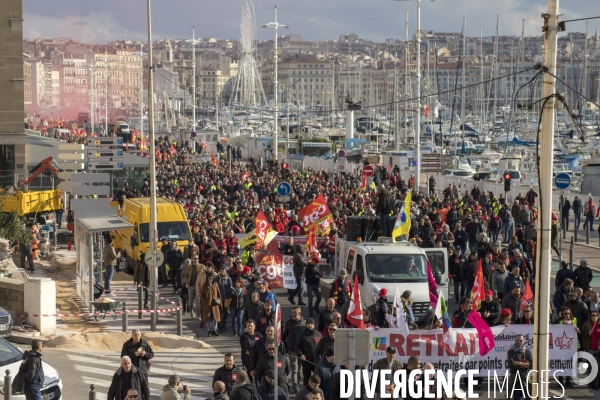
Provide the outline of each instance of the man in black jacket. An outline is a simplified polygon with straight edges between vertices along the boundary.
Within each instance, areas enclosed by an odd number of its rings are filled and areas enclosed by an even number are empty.
[[[266,328],[266,335],[260,339],[256,342],[252,349],[250,361],[250,373],[253,378],[254,376],[255,368],[260,359],[267,354],[267,350],[268,344],[274,342],[275,338],[275,329],[272,325]]]
[[[311,260],[305,270],[305,274],[307,287],[308,297],[308,307],[309,317],[313,317],[313,312],[320,313],[319,307],[321,300],[321,294],[320,283],[321,275],[320,271],[317,267],[318,259],[316,260]],[[313,292],[316,296],[316,300],[313,304]]]
[[[575,276],[575,286],[579,288],[584,288],[590,285],[593,278],[592,270],[588,267],[586,259],[581,259],[580,266],[576,268],[573,272]]]
[[[314,360],[320,360],[322,355],[326,352],[328,348],[333,348],[334,346],[336,332],[339,327],[334,323],[329,324],[327,334],[320,340],[315,348],[314,355]]]
[[[459,299],[465,295],[466,286],[461,274],[463,264],[466,260],[465,256],[461,254],[461,247],[457,245],[458,246],[454,246],[454,251],[449,258],[449,273],[451,274],[454,285],[454,289],[455,301],[458,305]]]
[[[287,352],[290,356],[291,383],[292,387],[290,388],[291,392],[296,393],[299,391],[299,383],[302,375],[298,360],[296,354],[295,346],[297,337],[305,330],[306,322],[302,316],[300,307],[297,306],[292,309],[290,318],[284,325],[282,335],[282,340],[286,347]]]
[[[298,337],[296,341],[296,353],[302,362],[303,382],[304,386],[308,386],[308,381],[314,369],[315,365],[314,351],[316,346],[322,337],[320,332],[315,331],[315,324],[313,318],[306,319],[306,329]]]
[[[326,309],[320,314],[318,324],[318,332],[322,332],[324,328],[332,322],[333,313],[337,310],[334,309],[336,304],[334,299],[330,298],[326,302]]]
[[[27,367],[25,374],[24,381],[25,382],[24,389],[25,395],[27,399],[41,399],[41,389],[43,388],[45,375],[43,369],[42,359],[41,361],[43,344],[41,340],[37,339],[32,341],[32,350],[24,353],[22,359]]]
[[[225,385],[227,394],[230,395],[233,387],[235,385],[239,369],[234,362],[234,356],[230,353],[226,353],[224,360],[224,365],[218,368],[213,375],[213,379],[212,383],[213,385],[218,381],[222,381]]]
[[[572,314],[572,318],[577,320],[577,326],[581,331],[584,323],[589,320],[589,312],[588,308],[584,302],[580,299],[575,290],[571,290],[568,294],[568,299],[563,305],[571,310]]]
[[[265,375],[267,371],[272,371],[274,368],[274,359],[275,343],[269,343],[267,350],[267,354],[261,358],[256,367],[255,372],[255,377],[257,384],[262,383]],[[290,371],[290,360],[286,355],[280,354],[278,356],[278,381],[277,385],[284,389],[287,395],[290,393],[290,389],[288,381],[288,375]]]
[[[499,302],[493,298],[493,291],[487,290],[485,293],[485,301],[481,303],[481,307],[478,311],[482,318],[489,326],[493,326],[494,322],[497,320],[500,315],[501,308]]]
[[[294,297],[298,295],[298,305],[307,305],[302,300],[303,293],[306,264],[302,258],[302,254],[296,252],[293,256],[293,273],[295,278],[296,284],[296,288],[292,292],[288,298],[288,299],[292,305],[295,305]],[[292,237],[289,238],[292,239]]]
[[[393,204],[393,199],[391,194],[382,184],[377,186],[377,191],[379,195],[375,211],[379,215],[380,219],[380,224],[381,232],[382,236],[386,237],[392,232],[388,232],[388,222],[390,214],[392,210]]]
[[[167,263],[170,268],[170,278],[173,284],[173,291],[177,293],[177,290],[181,285],[180,273],[179,272],[184,260],[183,254],[178,247],[176,242],[172,240],[170,249],[167,256]]]
[[[121,357],[127,356],[131,359],[132,365],[140,370],[147,382],[148,382],[149,367],[148,362],[155,356],[148,342],[142,339],[141,331],[138,329],[133,329],[131,338],[122,345]]]
[[[144,377],[139,369],[132,365],[131,359],[127,356],[123,356],[121,359],[121,367],[117,370],[113,376],[111,384],[108,390],[107,400],[119,400],[124,399],[129,389],[134,389],[141,394],[141,398],[137,400],[150,400],[150,393],[148,385]]]
[[[478,254],[474,251],[472,251],[468,260],[464,262],[461,271],[461,277],[465,283],[466,289],[465,293],[470,295],[475,279],[475,274],[477,270],[478,264]]]
[[[255,343],[260,340],[262,336],[259,332],[255,332],[255,324],[254,320],[250,319],[246,321],[245,326],[246,328],[244,334],[242,334],[240,338],[241,352],[241,356],[243,368],[247,371],[250,371],[250,365],[251,357]]]

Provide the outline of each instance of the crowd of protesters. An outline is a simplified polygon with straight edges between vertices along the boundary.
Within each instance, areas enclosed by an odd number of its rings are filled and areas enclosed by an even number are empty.
[[[406,183],[396,167],[376,166],[373,180],[361,191],[361,171],[345,174],[334,174],[309,168],[282,176],[281,166],[277,161],[260,157],[243,160],[238,149],[220,147],[209,162],[191,163],[189,143],[177,143],[159,137],[157,144],[157,187],[159,195],[182,204],[188,216],[192,236],[183,252],[175,243],[164,240],[161,248],[166,258],[158,273],[165,288],[170,283],[183,300],[184,310],[200,320],[201,327],[206,327],[208,336],[217,336],[226,332],[240,338],[240,365],[234,365],[234,354],[226,354],[224,366],[215,373],[215,383],[223,382],[227,396],[250,399],[255,392],[264,399],[272,398],[274,390],[282,390],[281,397],[296,395],[296,399],[339,399],[339,367],[333,363],[333,346],[336,330],[354,326],[346,319],[352,284],[344,269],[338,271],[338,288],[321,308],[320,275],[317,259],[307,258],[305,248],[294,244],[293,237],[307,234],[297,212],[323,194],[334,219],[319,249],[322,257],[335,261],[335,237],[345,238],[349,217],[365,215],[382,222],[379,235],[390,236],[386,220],[394,220],[404,205],[405,197],[414,185],[414,176]],[[461,192],[454,184],[435,192],[435,179],[429,179],[430,193],[412,192],[411,218],[412,224],[407,239],[421,247],[443,247],[448,249],[452,297],[459,307],[451,318],[453,327],[471,327],[468,317],[471,312],[478,312],[488,325],[533,324],[533,300],[522,310],[521,299],[528,287],[534,294],[536,277],[537,192],[533,189],[509,202],[504,197],[478,188]],[[278,382],[273,382],[274,310],[278,301],[274,293],[255,268],[258,254],[268,250],[253,245],[241,249],[235,234],[254,232],[256,216],[262,211],[278,234],[291,236],[289,242],[280,246],[281,253],[294,256],[294,276],[305,279],[309,289],[308,315],[302,316],[303,296],[300,286],[287,298],[293,304],[292,316],[284,323]],[[596,354],[600,337],[600,298],[591,285],[593,274],[584,259],[579,266],[574,271],[564,261],[556,277],[556,291],[551,301],[553,323],[576,325],[579,348]],[[374,314],[364,309],[363,317],[368,328],[387,327],[389,310],[384,291]],[[413,316],[411,294],[408,290],[401,297],[411,328],[434,329],[442,326],[436,318],[417,324]],[[470,296],[480,262],[484,276],[485,299],[478,310],[472,310]],[[148,180],[137,191],[124,185],[117,197],[121,202],[128,197],[149,196]],[[287,180],[293,188],[289,201],[281,203],[275,187],[283,179]],[[558,217],[553,216],[552,241],[558,240]],[[233,367],[237,381],[231,379]],[[415,360],[407,360],[408,365],[415,365]]]

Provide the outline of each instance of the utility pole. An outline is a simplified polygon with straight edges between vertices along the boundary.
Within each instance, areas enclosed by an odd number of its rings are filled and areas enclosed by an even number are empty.
[[[144,133],[143,126],[143,117],[144,113],[143,96],[143,46],[144,45],[140,44],[140,93],[139,97],[140,109],[140,133],[142,140],[142,144],[143,142]]]
[[[196,43],[195,36],[195,26],[192,30],[193,35],[192,40],[187,42],[192,43],[192,87],[193,91],[192,96],[192,101],[193,103],[192,108],[193,114],[192,129],[195,133],[196,125],[196,64],[195,47]],[[196,141],[194,138],[192,141],[192,150],[194,154],[196,151]]]
[[[421,116],[420,112],[421,96],[421,59],[420,55],[421,33],[420,21],[421,13],[421,0],[416,0],[417,4],[417,16],[416,39],[416,96],[417,101],[415,143],[415,159],[416,163],[415,172],[415,181],[416,189],[418,192],[420,185],[420,172],[421,168],[420,151],[420,126]]]
[[[158,239],[157,230],[157,219],[156,204],[157,200],[156,181],[156,154],[154,134],[154,121],[153,58],[151,23],[151,0],[147,0],[148,49],[148,90],[149,124],[150,160],[150,212],[149,243],[150,253],[152,257],[150,268],[151,274],[151,308],[155,311],[151,313],[151,330],[156,332],[157,316],[157,302],[156,300],[158,284],[157,280],[158,276],[158,266],[156,262],[157,243]]]
[[[278,24],[277,19],[277,8],[275,5],[274,10],[274,22],[269,23],[263,26],[263,28],[272,28],[274,31],[274,132],[274,156],[275,160],[278,160],[278,60],[277,31],[279,27],[287,29],[289,27],[285,25]]]
[[[539,388],[536,398],[548,398],[548,377],[543,378],[538,371],[547,369],[549,364],[549,320],[550,312],[548,300],[550,296],[551,254],[551,245],[553,156],[554,144],[553,140],[555,119],[555,101],[554,96],[556,88],[556,80],[554,76],[556,72],[559,0],[548,0],[548,14],[543,14],[544,22],[544,66],[548,72],[543,75],[542,110],[542,126],[540,138],[541,143],[540,162],[538,170],[540,175],[540,216],[537,229],[537,245],[538,253],[537,262],[538,280],[535,293],[536,315],[534,319],[533,370],[533,384],[537,383]]]
[[[105,48],[105,102],[105,130],[107,137],[108,135],[108,62],[107,51]]]

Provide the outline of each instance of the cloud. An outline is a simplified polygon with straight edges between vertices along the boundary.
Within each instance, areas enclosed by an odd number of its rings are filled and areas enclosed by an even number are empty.
[[[318,40],[337,39],[340,34],[355,33],[362,38],[380,42],[388,38],[405,38],[405,12],[409,10],[409,29],[412,35],[416,25],[415,1],[404,2],[389,0],[254,0],[257,26],[273,20],[273,7],[278,5],[278,21],[291,27],[285,34],[299,34],[306,40]],[[146,0],[104,0],[100,1],[64,0],[23,0],[25,35],[33,37],[40,36],[49,37],[65,36],[77,41],[93,43],[103,43],[118,39],[146,40]],[[541,13],[546,11],[548,0],[439,0],[433,1],[422,0],[421,29],[443,32],[460,32],[463,15],[467,17],[467,35],[478,36],[481,25],[484,37],[494,35],[497,14],[500,14],[500,35],[520,35],[522,20],[526,22],[525,35],[540,35],[542,23]],[[238,39],[242,0],[152,0],[152,21],[154,38],[159,39],[168,34],[172,38],[189,38],[194,25],[197,37],[212,37]],[[564,14],[563,19],[581,18],[588,10],[598,9],[598,0],[577,0],[563,3],[560,11]],[[270,39],[273,32],[265,29],[257,29],[258,40]],[[569,23],[569,31],[585,31],[585,22]],[[600,26],[600,20],[591,20],[590,25],[590,35]]]

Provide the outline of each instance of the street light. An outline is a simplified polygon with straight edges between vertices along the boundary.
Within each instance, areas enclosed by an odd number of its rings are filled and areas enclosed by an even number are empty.
[[[274,124],[275,131],[274,136],[274,157],[276,161],[278,158],[278,96],[277,90],[278,88],[278,57],[277,36],[277,32],[278,28],[288,29],[289,27],[285,25],[278,24],[277,19],[277,8],[275,5],[274,12],[274,21],[266,24],[261,27],[264,28],[270,28],[274,30],[274,66],[275,70],[274,75]]]
[[[192,131],[195,132],[196,126],[196,66],[195,47],[198,40],[195,39],[195,26],[192,30],[193,35],[191,40],[186,40],[186,42],[192,44],[192,72],[193,78],[192,76],[193,96],[193,107],[192,105],[193,113],[193,124]],[[196,142],[195,139],[192,140],[193,152],[194,154],[196,151]]]

